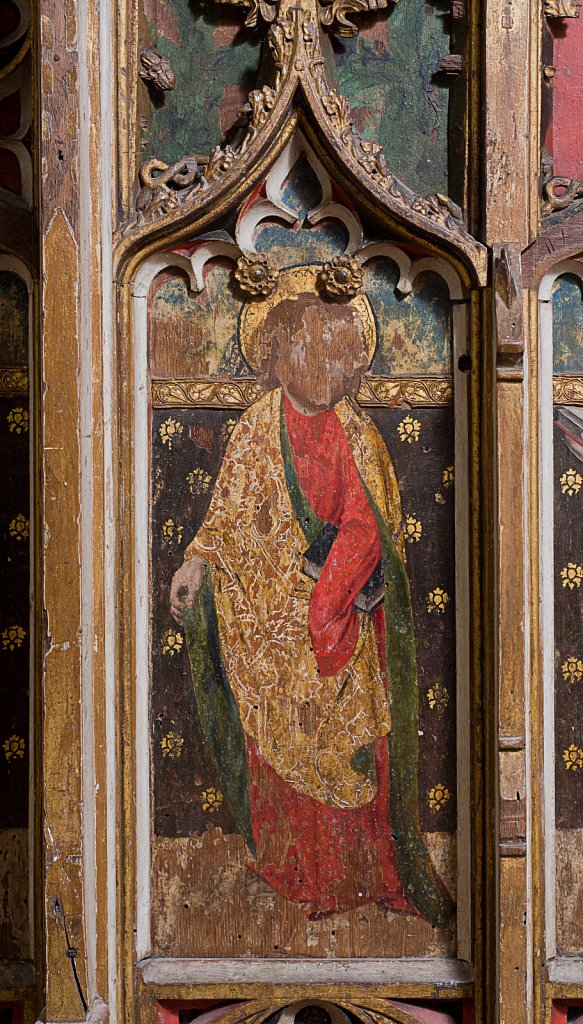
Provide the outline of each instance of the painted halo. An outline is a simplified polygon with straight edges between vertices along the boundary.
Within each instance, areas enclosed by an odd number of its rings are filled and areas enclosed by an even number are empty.
[[[297,299],[300,294],[312,293],[321,299],[318,283],[321,267],[304,265],[290,268],[280,272],[276,287],[270,297],[247,302],[242,309],[239,325],[239,334],[241,349],[246,361],[253,370],[257,370],[260,340],[267,314],[284,300]],[[376,324],[371,304],[365,295],[358,295],[342,303],[356,311],[363,326],[370,361],[372,361],[377,341]]]

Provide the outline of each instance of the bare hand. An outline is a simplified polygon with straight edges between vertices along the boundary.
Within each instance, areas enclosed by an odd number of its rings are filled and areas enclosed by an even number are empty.
[[[206,562],[196,555],[194,558],[186,560],[176,572],[173,578],[170,591],[170,608],[172,616],[179,625],[183,624],[184,607],[192,608],[198,591],[202,583]]]

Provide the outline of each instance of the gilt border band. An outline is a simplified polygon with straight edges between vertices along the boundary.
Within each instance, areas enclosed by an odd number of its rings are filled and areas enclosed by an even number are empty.
[[[583,377],[556,375],[553,378],[553,401],[555,405],[583,405]]]
[[[6,397],[10,398],[24,396],[28,396],[29,387],[28,368],[20,366],[5,366],[0,368],[0,397]]]
[[[230,380],[209,380],[205,378],[152,381],[152,403],[155,408],[246,408],[261,396],[262,391],[257,381],[252,379]],[[452,377],[429,377],[425,378],[368,376],[362,380],[357,397],[359,404],[364,407],[430,407],[451,405],[453,398]]]

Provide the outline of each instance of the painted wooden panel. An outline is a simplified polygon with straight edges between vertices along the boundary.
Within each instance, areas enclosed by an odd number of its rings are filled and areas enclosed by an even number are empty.
[[[25,282],[16,274],[10,271],[0,269],[0,365],[24,365],[28,363],[28,292]]]
[[[580,954],[583,947],[583,887],[581,883],[583,860],[583,406],[554,405],[553,477],[554,543],[554,658],[555,680],[555,761],[557,912],[557,943],[559,952],[566,955]],[[574,275],[564,275],[556,281],[553,294],[553,335],[554,371],[558,384],[562,375],[583,376],[583,306],[580,281]]]
[[[198,719],[183,633],[175,628],[170,614],[168,597],[171,579],[204,518],[229,437],[240,412],[228,410],[156,409],[153,421],[153,500],[152,523],[154,611],[152,653],[154,680],[153,694],[155,786],[155,830],[158,835],[177,836],[202,833],[213,824],[229,834],[235,831],[226,804],[205,800],[204,794],[219,788],[212,762],[205,749]],[[419,671],[419,701],[421,721],[419,813],[424,831],[455,831],[455,602],[453,564],[448,542],[453,528],[453,419],[451,409],[416,409],[414,423],[419,425],[414,443],[402,442],[399,430],[408,414],[400,409],[372,411],[373,418],[394,460],[409,536],[407,555],[412,590]],[[439,586],[449,598],[443,613],[433,611],[428,596]],[[432,809],[429,794],[439,784],[446,787],[448,798]]]
[[[331,57],[330,69],[353,108],[355,123],[365,136],[383,145],[390,168],[410,187],[421,194],[459,192],[459,183],[450,182],[448,128],[450,91],[460,87],[439,70],[440,60],[450,52],[450,6],[441,0],[427,3],[403,4],[358,21],[362,27],[357,38],[334,42],[336,71]],[[177,0],[145,0],[145,42],[167,57],[176,75],[176,88],[171,92],[149,96],[143,84],[140,105],[142,116],[142,156],[155,156],[171,163],[188,153],[206,154],[236,122],[238,112],[255,84],[261,54],[257,36],[243,27],[241,16],[223,7],[219,13],[213,3],[198,2],[187,5]],[[402,147],[402,125],[407,125],[408,147]]]
[[[338,80],[342,92],[350,99],[356,125],[366,138],[379,142],[383,146],[390,169],[410,187],[423,194],[435,192],[452,193],[448,155],[448,116],[451,82],[439,69],[440,60],[450,51],[450,4],[434,0],[428,3],[398,3],[389,13],[365,19],[357,37],[334,42]],[[403,146],[403,130],[406,126],[407,145]]]
[[[0,958],[23,959],[30,955],[28,903],[29,727],[30,591],[29,452],[30,430],[26,364],[28,360],[28,290],[21,278],[12,272],[0,271],[0,475],[3,482],[3,498],[0,516],[0,704],[2,709],[0,738]]]
[[[583,375],[583,307],[582,282],[573,275],[563,275],[556,282],[553,292],[553,332],[554,374]]]
[[[552,64],[555,70],[551,83],[552,97],[552,114],[545,138],[545,146],[553,156],[553,174],[573,178],[583,177],[583,156],[579,142],[580,110],[580,99],[583,86],[583,19],[578,18],[548,18],[548,26],[552,39]]]
[[[180,260],[192,259],[193,281],[169,268],[154,280],[149,303],[149,354],[157,395],[151,427],[151,749],[153,768],[153,936],[157,954],[187,956],[390,956],[451,954],[455,948],[456,794],[456,649],[454,425],[451,393],[412,408],[371,399],[364,414],[353,401],[366,368],[389,382],[401,373],[422,382],[451,376],[451,305],[444,280],[434,272],[415,275],[415,259],[426,254],[390,249],[359,269],[345,252],[364,231],[357,212],[300,140],[246,203],[237,223],[222,223],[221,247],[237,252],[228,232],[252,247],[243,258],[200,265],[200,240],[180,246]],[[335,266],[362,277],[362,293],[325,293],[325,284]],[[205,382],[222,377],[237,403],[210,408]],[[198,375],[192,404],[163,397]],[[259,296],[248,292],[254,267],[273,276]]]

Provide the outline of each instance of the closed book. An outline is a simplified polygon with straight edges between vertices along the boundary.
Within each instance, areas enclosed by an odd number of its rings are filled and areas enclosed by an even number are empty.
[[[327,523],[304,553],[303,558],[303,572],[313,580],[318,580],[338,533],[338,528],[331,524]],[[379,561],[369,578],[355,598],[354,605],[356,609],[371,615],[384,600],[384,579],[381,560]]]

